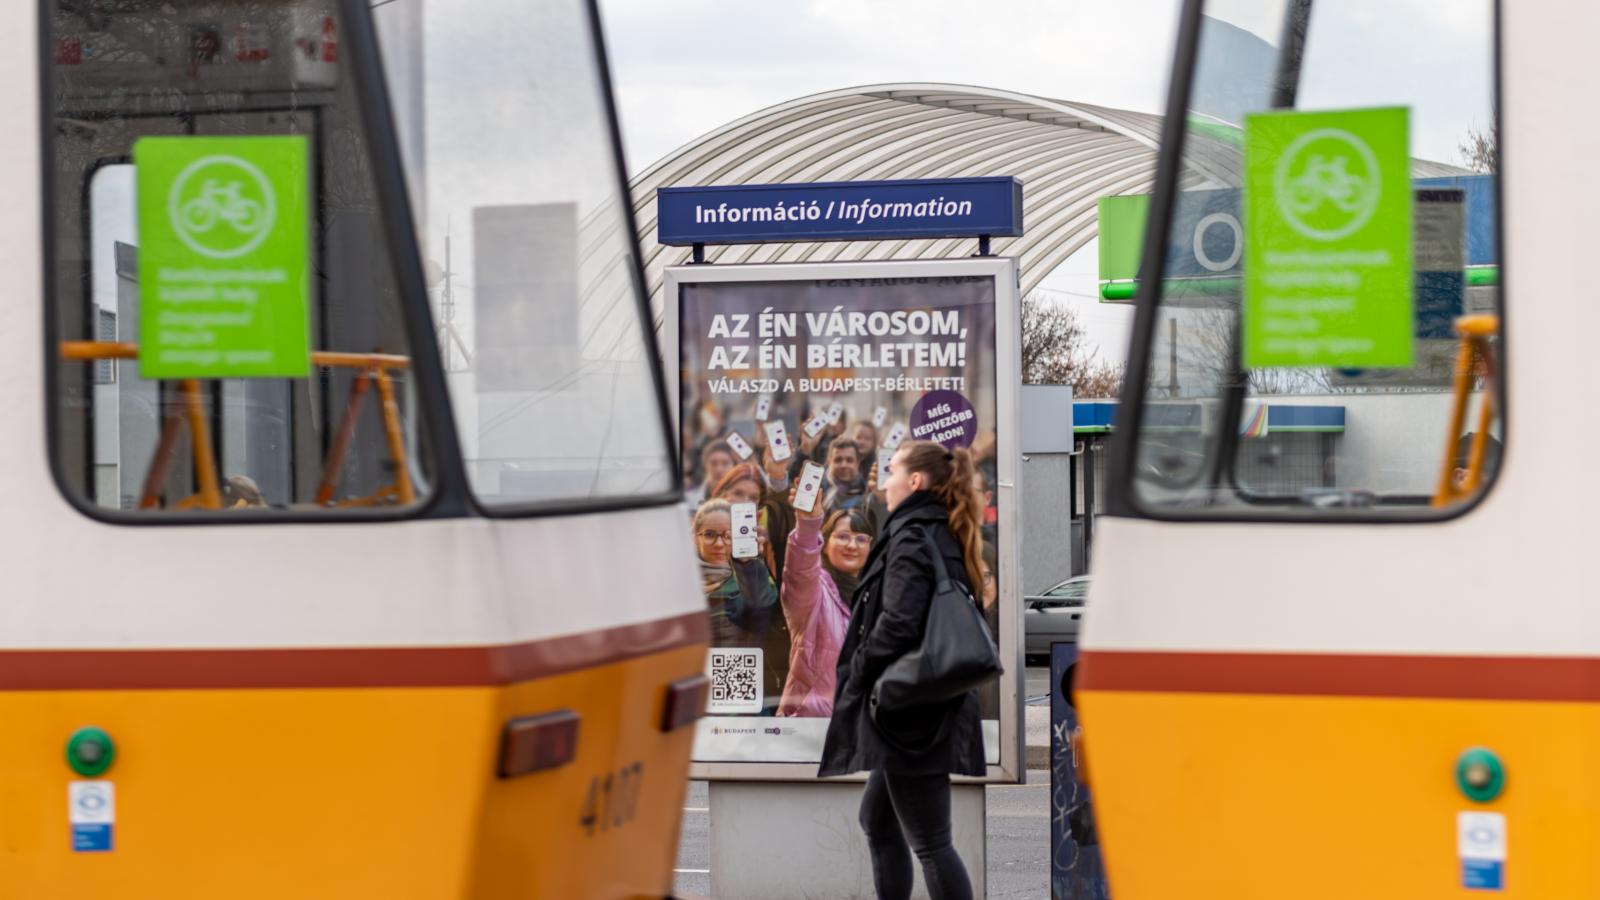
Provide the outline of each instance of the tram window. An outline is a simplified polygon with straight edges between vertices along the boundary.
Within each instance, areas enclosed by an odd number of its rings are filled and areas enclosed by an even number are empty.
[[[58,476],[69,495],[91,509],[126,512],[129,522],[218,512],[237,518],[319,515],[357,508],[398,513],[427,499],[434,469],[421,424],[393,262],[386,244],[359,96],[339,45],[343,29],[334,0],[255,0],[232,3],[162,0],[85,4],[61,0],[42,5],[50,26],[48,64],[53,92],[45,158],[53,168],[49,195],[54,381],[52,444]]]
[[[493,508],[670,493],[672,472],[653,349],[636,280],[624,182],[618,166],[587,1],[570,0],[530,4],[516,0],[393,0],[374,9],[430,280],[430,292],[470,484],[480,502]]]
[[[1129,472],[1133,500],[1146,512],[1262,516],[1427,516],[1467,504],[1487,487],[1499,465],[1501,440],[1499,243],[1493,0],[1438,5],[1369,0],[1210,0],[1204,3],[1179,172],[1166,221],[1166,251],[1141,273],[1161,280],[1139,293],[1156,301],[1141,312],[1141,396]]]

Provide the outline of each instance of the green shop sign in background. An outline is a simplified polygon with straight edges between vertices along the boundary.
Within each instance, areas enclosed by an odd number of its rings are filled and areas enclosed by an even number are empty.
[[[1098,277],[1101,282],[1120,281],[1132,281],[1138,277],[1141,252],[1150,199],[1149,195],[1119,195],[1099,198],[1097,206],[1098,256]]]
[[[134,146],[137,187],[140,300],[140,374],[147,378],[306,377],[310,371],[308,295],[308,156],[306,139],[297,135],[266,137],[167,137],[139,139]]]
[[[1247,116],[1245,133],[1245,279],[1243,311],[1243,361],[1246,367],[1409,367],[1413,361],[1412,249],[1413,235],[1408,148],[1408,112],[1404,107],[1332,112],[1272,112]]]

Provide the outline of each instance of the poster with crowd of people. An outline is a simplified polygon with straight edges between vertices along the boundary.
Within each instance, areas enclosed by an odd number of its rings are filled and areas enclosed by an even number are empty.
[[[997,504],[996,275],[823,279],[769,279],[771,268],[750,280],[696,279],[692,267],[674,272],[679,380],[682,480],[693,522],[693,540],[711,625],[711,697],[695,741],[696,762],[815,763],[819,758],[834,698],[835,674],[858,578],[890,514],[881,487],[896,449],[918,439],[969,449],[976,461],[975,487],[984,501],[984,576],[979,601],[998,635],[1001,534]],[[990,763],[998,763],[998,685],[990,684],[981,698]]]

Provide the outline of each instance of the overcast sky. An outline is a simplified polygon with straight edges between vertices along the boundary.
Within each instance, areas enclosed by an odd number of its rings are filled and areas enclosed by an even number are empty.
[[[601,0],[630,173],[638,173],[662,157],[725,123],[786,100],[856,85],[924,81],[962,83],[1147,112],[1162,112],[1180,3],[1176,0],[799,0],[787,3],[714,0]],[[1317,6],[1301,92],[1307,107],[1411,105],[1414,155],[1458,163],[1455,145],[1468,126],[1481,128],[1488,119],[1487,2],[1483,0],[1365,0]],[[1123,359],[1131,308],[1097,303],[1096,245],[1092,242],[1048,277],[1044,287],[1075,307],[1105,356]],[[1206,11],[1269,40],[1276,39],[1282,5],[1268,0],[1211,0]]]

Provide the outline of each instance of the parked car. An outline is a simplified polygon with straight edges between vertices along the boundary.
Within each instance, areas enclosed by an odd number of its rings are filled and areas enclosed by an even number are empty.
[[[1085,575],[1068,579],[1039,594],[1024,596],[1025,656],[1031,660],[1035,657],[1049,658],[1051,644],[1060,641],[1076,642],[1085,605],[1090,576]]]

